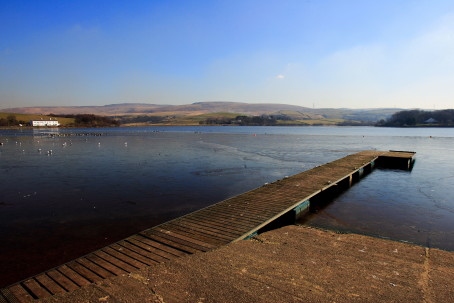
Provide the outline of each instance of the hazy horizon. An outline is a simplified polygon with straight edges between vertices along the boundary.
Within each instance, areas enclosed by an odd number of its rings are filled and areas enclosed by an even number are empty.
[[[273,103],[295,105],[311,108],[392,108],[433,110],[451,108],[454,92],[454,2],[445,0],[430,1],[414,0],[369,2],[365,1],[298,1],[165,1],[78,1],[64,2],[27,0],[2,3],[0,9],[0,108],[48,106],[101,106],[110,104],[135,103],[178,105],[215,100],[250,103]]]
[[[254,103],[241,102],[231,101],[199,101],[185,104],[160,104],[156,103],[136,102],[126,102],[106,104],[90,105],[44,105],[22,106],[5,107],[1,108],[0,106],[0,111],[3,111],[7,109],[24,108],[43,108],[72,107],[97,107],[122,106],[147,105],[160,107],[173,106],[186,106],[201,103],[236,103],[248,105],[269,105],[298,106],[310,109],[314,109],[327,110],[331,109],[336,110],[340,110],[344,109],[349,110],[384,110],[388,109],[405,110],[415,110],[413,109],[430,111],[435,110],[428,108],[411,108],[389,107],[362,107],[358,108],[338,107],[320,107],[318,108],[294,104],[278,103],[266,103],[262,102]],[[435,109],[437,110],[452,109],[454,106],[449,107],[451,108]]]

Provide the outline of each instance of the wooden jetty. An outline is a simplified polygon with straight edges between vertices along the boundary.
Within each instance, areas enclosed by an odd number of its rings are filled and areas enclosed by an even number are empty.
[[[4,288],[0,290],[0,303],[30,302],[60,293],[69,292],[110,277],[130,273],[141,268],[190,254],[209,251],[226,244],[251,237],[262,231],[290,222],[347,189],[377,167],[391,167],[401,169],[411,169],[414,162],[415,152],[395,151],[362,151],[269,184],[202,209],[146,230],[62,265]]]

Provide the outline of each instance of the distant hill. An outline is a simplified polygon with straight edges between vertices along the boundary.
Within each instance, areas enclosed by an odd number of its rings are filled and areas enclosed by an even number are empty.
[[[0,110],[2,112],[16,113],[27,114],[37,114],[46,115],[53,114],[58,115],[81,114],[92,114],[109,116],[116,115],[121,115],[135,113],[144,113],[152,111],[157,108],[163,107],[163,105],[144,104],[132,103],[127,103],[123,104],[116,104],[100,106],[55,106],[33,107],[23,107],[9,108]]]
[[[49,115],[92,114],[106,116],[117,117],[154,116],[179,118],[177,119],[199,116],[205,118],[210,114],[223,113],[230,116],[239,115],[251,116],[270,115],[276,115],[288,117],[291,119],[300,121],[312,120],[317,121],[321,124],[325,124],[322,120],[331,120],[338,124],[341,120],[371,123],[381,120],[385,120],[401,109],[395,109],[391,108],[385,109],[317,109],[293,105],[282,104],[225,102],[198,102],[193,104],[181,105],[166,105],[135,103],[112,104],[101,106],[69,106],[37,107],[23,107],[3,109],[1,112],[24,114],[36,114]]]
[[[273,113],[281,110],[300,111],[306,111],[308,108],[298,106],[281,104],[254,104],[234,102],[198,102],[193,104],[183,105],[161,105],[153,104],[131,103],[115,104],[100,106],[64,106],[60,107],[56,106],[36,107],[22,107],[3,109],[2,112],[9,112],[29,114],[86,114],[109,115],[122,115],[159,113],[168,112],[189,114],[194,113],[200,114],[204,113],[225,112],[231,112],[255,115]]]

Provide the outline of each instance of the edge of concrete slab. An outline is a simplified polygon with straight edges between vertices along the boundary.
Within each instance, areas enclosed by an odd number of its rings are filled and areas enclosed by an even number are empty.
[[[65,294],[57,295],[37,302],[279,302],[454,302],[454,252],[440,250],[389,240],[354,234],[341,234],[331,231],[302,226],[291,225],[261,234],[251,239],[233,243],[205,253],[197,253],[145,268],[136,272],[114,277]]]

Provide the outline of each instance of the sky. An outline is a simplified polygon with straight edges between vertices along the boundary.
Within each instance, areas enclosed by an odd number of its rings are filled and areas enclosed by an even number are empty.
[[[428,110],[454,108],[454,1],[434,0],[344,0],[249,0],[203,1],[173,0],[120,1],[0,0],[0,108],[32,106],[81,106],[123,103],[182,104],[209,101],[226,101],[256,103],[280,103],[319,108],[419,108]]]

